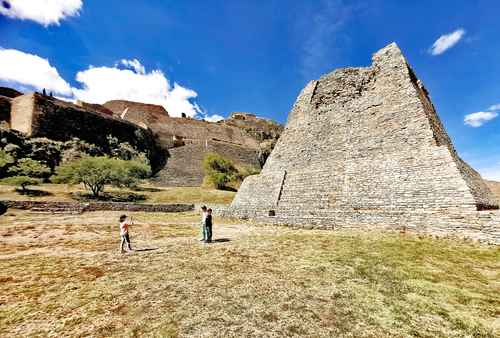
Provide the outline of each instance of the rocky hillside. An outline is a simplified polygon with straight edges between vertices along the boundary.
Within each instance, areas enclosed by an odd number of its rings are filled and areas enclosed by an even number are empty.
[[[115,100],[104,103],[104,107],[113,111],[114,115],[141,126],[151,129],[162,147],[169,149],[169,158],[165,167],[158,174],[155,179],[155,184],[163,186],[198,186],[202,184],[204,174],[202,167],[202,160],[208,152],[216,152],[234,161],[237,166],[246,167],[260,168],[280,134],[283,127],[271,121],[258,118],[254,115],[243,113],[233,113],[229,119],[215,123],[184,117],[172,117],[160,106],[122,100]]]

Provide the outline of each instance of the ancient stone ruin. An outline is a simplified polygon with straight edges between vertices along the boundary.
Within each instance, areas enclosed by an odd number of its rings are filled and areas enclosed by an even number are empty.
[[[75,104],[37,93],[23,94],[10,88],[0,87],[0,131],[12,130],[19,131],[27,138],[45,138],[57,141],[66,141],[76,138],[98,146],[107,146],[108,136],[112,136],[120,142],[127,142],[134,148],[147,154],[156,175],[153,180],[156,185],[165,186],[201,186],[204,175],[202,160],[208,152],[215,152],[230,159],[239,167],[251,167],[260,169],[283,129],[282,125],[245,113],[232,114],[230,118],[214,123],[185,117],[179,118],[171,117],[162,106],[123,100],[112,100],[101,105],[79,101]]]
[[[330,229],[359,227],[399,229],[404,228],[435,233],[451,233],[496,242],[500,241],[498,204],[478,173],[460,159],[437,114],[426,90],[407,63],[398,46],[393,43],[377,52],[370,67],[339,69],[308,84],[301,92],[289,116],[285,130],[266,163],[261,174],[247,177],[227,212],[232,215],[267,222],[299,225]]]
[[[260,168],[262,162],[260,161],[261,153],[269,148],[269,143],[275,144],[271,141],[277,139],[282,130],[282,126],[273,122],[258,118],[253,115],[244,113],[233,114],[229,119],[215,123],[189,118],[183,118],[171,117],[165,109],[161,106],[121,100],[115,100],[104,103],[104,107],[112,111],[114,115],[132,123],[146,127],[152,130],[157,137],[161,145],[169,150],[169,157],[166,166],[159,172],[154,181],[156,185],[165,186],[201,186],[204,175],[202,164],[203,159],[207,153],[214,152],[231,159],[237,166]]]

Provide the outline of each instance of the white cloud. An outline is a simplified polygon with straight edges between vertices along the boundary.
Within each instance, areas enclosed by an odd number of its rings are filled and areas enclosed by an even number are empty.
[[[122,59],[119,64],[132,68],[135,72],[141,74],[145,74],[145,67],[136,59],[130,60]]]
[[[465,35],[466,31],[462,28],[460,28],[451,33],[440,36],[433,44],[429,51],[433,55],[439,55],[443,53],[447,50],[451,48],[460,41],[463,36]]]
[[[11,18],[15,18],[23,20],[32,20],[46,26],[53,24],[59,25],[59,21],[67,17],[78,15],[79,12],[82,6],[82,0],[2,0],[0,3],[0,13]]]
[[[496,104],[491,106],[487,109],[490,111],[499,111],[500,109],[500,104]]]
[[[204,116],[203,120],[210,122],[217,122],[225,119],[224,118],[224,117],[220,115],[216,114],[212,115],[208,115]]]
[[[479,127],[498,116],[498,113],[494,112],[475,112],[477,113],[472,113],[465,116],[464,121],[465,124],[474,127]]]
[[[121,60],[120,64],[127,65],[134,69],[119,69],[116,64],[114,67],[91,67],[88,69],[77,73],[76,80],[82,84],[82,89],[72,88],[76,98],[91,103],[103,103],[110,100],[120,99],[162,105],[168,112],[172,116],[181,116],[183,112],[188,116],[193,117],[202,112],[197,104],[189,101],[197,97],[197,93],[191,89],[185,88],[174,82],[173,88],[161,70],[154,70],[147,73],[141,63],[137,60]]]
[[[28,86],[40,91],[44,88],[48,91],[63,95],[71,95],[71,87],[59,74],[56,68],[50,65],[49,61],[38,56],[13,49],[4,49],[0,48],[0,80],[5,82],[19,85]]]
[[[154,70],[148,73],[143,65],[137,59],[129,60],[123,59],[112,67],[90,67],[86,70],[77,73],[76,80],[82,84],[82,88],[72,88],[59,74],[56,68],[51,66],[48,60],[35,55],[12,49],[0,49],[0,81],[10,84],[25,91],[33,89],[40,91],[45,88],[48,92],[52,91],[56,95],[68,97],[66,101],[77,99],[92,103],[103,103],[110,100],[120,99],[140,102],[161,105],[168,111],[171,116],[180,116],[184,113],[191,118],[203,113],[199,106],[191,100],[197,97],[197,93],[176,83],[172,87],[161,70]],[[130,67],[131,69],[118,68],[119,65]]]

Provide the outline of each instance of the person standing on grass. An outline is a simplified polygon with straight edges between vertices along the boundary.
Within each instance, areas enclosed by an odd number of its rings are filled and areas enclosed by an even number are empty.
[[[199,240],[205,242],[207,238],[206,237],[206,218],[208,214],[207,208],[206,206],[202,206],[201,208],[202,214],[201,227],[202,225],[202,239]]]
[[[207,215],[205,220],[206,238],[205,236],[206,240],[205,243],[211,243],[212,241],[212,210],[210,207],[207,211]]]
[[[126,215],[121,215],[119,219],[120,223],[120,227],[121,243],[120,247],[121,251],[120,251],[122,254],[125,253],[124,247],[125,241],[127,244],[129,252],[133,250],[131,246],[129,235],[129,226],[131,222],[128,220]]]

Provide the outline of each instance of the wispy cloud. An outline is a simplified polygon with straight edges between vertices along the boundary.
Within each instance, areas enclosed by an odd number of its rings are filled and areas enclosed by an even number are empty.
[[[82,5],[82,0],[2,0],[0,3],[0,13],[6,16],[14,19],[31,20],[39,23],[45,26],[48,26],[52,24],[59,25],[59,21],[68,17],[77,15],[81,9]]]
[[[466,33],[466,32],[463,28],[459,28],[453,32],[441,36],[437,39],[429,50],[429,53],[435,56],[440,55],[457,44],[462,38]]]
[[[499,111],[500,109],[500,103],[498,104],[493,105],[488,108],[489,111]]]
[[[141,74],[145,74],[145,67],[136,59],[129,60],[125,59],[122,59],[120,62],[115,65],[116,66],[120,64],[124,66],[128,67],[132,69],[137,73]]]
[[[464,123],[472,127],[480,127],[486,123],[492,120],[498,116],[498,113],[489,111],[490,112],[477,112],[466,115],[464,119]]]
[[[341,30],[353,13],[354,9],[351,5],[347,5],[341,0],[335,0],[327,1],[326,0],[319,2],[321,7],[315,8],[313,16],[306,15],[302,15],[303,20],[299,23],[301,34],[301,59],[300,72],[304,78],[309,79],[319,76],[330,69],[332,65],[334,56],[338,48],[338,43],[342,36]],[[311,3],[316,5],[316,2]]]

